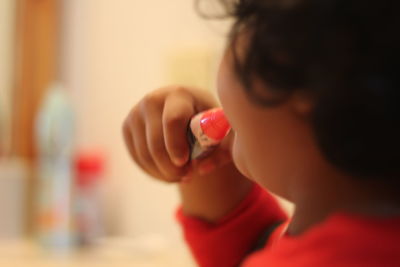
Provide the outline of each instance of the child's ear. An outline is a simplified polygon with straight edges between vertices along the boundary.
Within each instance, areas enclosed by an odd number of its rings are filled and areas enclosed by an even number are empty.
[[[308,93],[301,90],[302,91],[294,92],[290,99],[290,104],[293,111],[294,112],[298,115],[302,117],[308,117],[309,115],[312,111],[314,107],[314,100],[312,96]]]

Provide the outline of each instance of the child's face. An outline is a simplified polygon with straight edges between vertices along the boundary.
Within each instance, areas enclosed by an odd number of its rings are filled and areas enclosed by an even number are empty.
[[[290,199],[289,190],[304,177],[311,175],[310,171],[317,168],[320,164],[321,158],[313,138],[310,126],[301,110],[305,103],[295,96],[289,98],[287,102],[275,107],[262,107],[252,102],[247,98],[245,90],[235,75],[233,68],[233,60],[229,49],[222,60],[217,78],[218,92],[222,106],[234,132],[234,139],[232,151],[234,163],[243,174],[259,183],[273,192]],[[253,86],[257,89],[266,90],[264,85],[256,81]]]

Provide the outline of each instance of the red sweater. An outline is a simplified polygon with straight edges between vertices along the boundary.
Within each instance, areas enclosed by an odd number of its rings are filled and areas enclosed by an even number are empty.
[[[253,190],[235,211],[214,225],[183,214],[181,209],[178,210],[177,216],[183,228],[185,238],[197,263],[202,267],[233,267],[237,266],[250,267],[259,267],[263,266],[280,267],[320,266],[329,267],[338,266],[342,267],[351,266],[369,267],[374,266],[393,266],[400,267],[400,217],[383,219],[345,214],[334,214],[323,222],[299,236],[293,237],[284,234],[284,229],[287,223],[283,223],[270,234],[267,242],[261,249],[255,252],[251,252],[261,235],[273,225],[280,221],[288,220],[272,195],[255,185]]]

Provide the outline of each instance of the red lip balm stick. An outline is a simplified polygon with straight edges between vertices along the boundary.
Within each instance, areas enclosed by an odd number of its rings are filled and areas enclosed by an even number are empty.
[[[191,119],[189,127],[188,135],[189,143],[191,147],[191,159],[198,159],[206,157],[217,145],[221,143],[223,139],[230,131],[231,127],[224,114],[223,110],[220,108],[215,108],[200,113],[196,115]]]

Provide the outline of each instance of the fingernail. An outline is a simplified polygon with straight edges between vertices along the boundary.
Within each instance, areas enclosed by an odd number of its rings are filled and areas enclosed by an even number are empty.
[[[200,174],[207,174],[214,170],[216,166],[215,165],[214,163],[210,162],[204,164],[200,166],[199,165],[199,170]]]
[[[177,166],[180,167],[186,164],[186,163],[188,159],[186,156],[185,157],[175,158],[172,159],[173,163]]]

